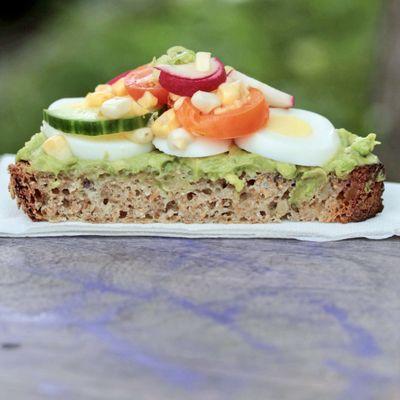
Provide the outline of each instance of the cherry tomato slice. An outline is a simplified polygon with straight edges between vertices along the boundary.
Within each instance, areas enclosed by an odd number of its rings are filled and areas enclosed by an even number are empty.
[[[258,89],[250,88],[248,100],[239,108],[233,109],[220,114],[204,114],[194,106],[189,99],[185,99],[181,107],[176,110],[176,114],[179,121],[184,128],[193,134],[218,139],[224,139],[235,138],[248,135],[262,128],[266,123],[269,117],[269,107],[263,94]]]
[[[168,99],[168,91],[164,89],[154,77],[153,71],[154,71],[153,67],[149,65],[145,65],[135,69],[126,75],[124,80],[125,86],[130,96],[137,100],[142,97],[145,92],[148,91],[155,96],[158,100],[158,105],[161,106],[167,103]]]
[[[111,85],[115,83],[122,78],[129,74],[132,70],[127,70],[129,71],[126,71],[118,75],[107,82],[107,84]]]

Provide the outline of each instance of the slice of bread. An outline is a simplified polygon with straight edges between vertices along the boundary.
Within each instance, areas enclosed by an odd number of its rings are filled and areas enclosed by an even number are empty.
[[[122,222],[129,223],[152,223],[156,222],[169,223],[258,223],[277,222],[283,220],[304,221],[339,222],[343,223],[361,221],[374,216],[383,209],[382,198],[384,187],[383,182],[378,177],[383,175],[383,164],[376,164],[357,167],[345,179],[340,179],[333,174],[329,175],[329,181],[310,199],[295,206],[290,203],[290,195],[297,181],[285,179],[277,173],[260,173],[253,177],[244,177],[246,184],[241,192],[237,192],[234,187],[222,179],[214,182],[205,178],[193,183],[162,189],[152,175],[143,173],[132,175],[112,175],[104,174],[95,179],[73,172],[61,173],[57,176],[50,173],[33,171],[28,162],[20,161],[9,167],[11,178],[9,187],[12,197],[17,199],[18,206],[34,221],[84,221],[96,223]]]

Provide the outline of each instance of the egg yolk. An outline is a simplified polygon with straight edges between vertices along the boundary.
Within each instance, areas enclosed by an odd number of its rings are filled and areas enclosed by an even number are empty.
[[[308,123],[301,119],[295,116],[275,115],[270,115],[267,125],[267,130],[273,131],[282,135],[293,137],[306,137],[312,135],[312,128]]]

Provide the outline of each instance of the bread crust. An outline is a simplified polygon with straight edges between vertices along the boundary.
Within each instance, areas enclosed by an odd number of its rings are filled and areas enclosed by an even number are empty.
[[[372,217],[383,210],[382,195],[385,186],[377,177],[385,172],[382,164],[367,165],[355,168],[346,178],[340,179],[331,173],[327,184],[310,200],[294,207],[289,202],[290,194],[297,183],[293,180],[288,180],[275,173],[260,173],[253,177],[244,177],[246,184],[240,194],[225,180],[212,181],[205,179],[192,183],[182,181],[182,186],[161,189],[152,176],[148,174],[122,175],[113,176],[104,174],[92,180],[88,177],[71,173],[61,173],[57,176],[50,173],[34,171],[28,162],[20,161],[9,166],[10,178],[9,191],[19,206],[29,217],[32,221],[85,221],[95,223],[122,222],[131,223],[152,223],[156,222],[171,223],[258,223],[277,222],[282,220],[334,222],[344,223],[362,221]]]

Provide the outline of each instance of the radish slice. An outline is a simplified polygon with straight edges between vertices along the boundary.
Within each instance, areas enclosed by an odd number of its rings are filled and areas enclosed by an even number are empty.
[[[292,108],[295,102],[294,100],[294,96],[281,91],[265,84],[238,71],[234,70],[229,73],[229,80],[240,80],[247,85],[256,89],[260,90],[264,95],[268,103],[271,107],[286,108]]]
[[[220,84],[226,81],[226,73],[223,63],[217,58],[215,57],[211,59],[209,71],[198,71],[194,63],[178,65],[158,65],[154,68],[161,70],[159,79],[160,85],[170,92],[182,96],[186,96],[190,97],[199,90],[209,92],[217,89]]]
[[[111,85],[118,81],[120,79],[124,77],[129,74],[132,70],[127,70],[129,71],[126,71],[118,75],[107,82],[107,84]]]

